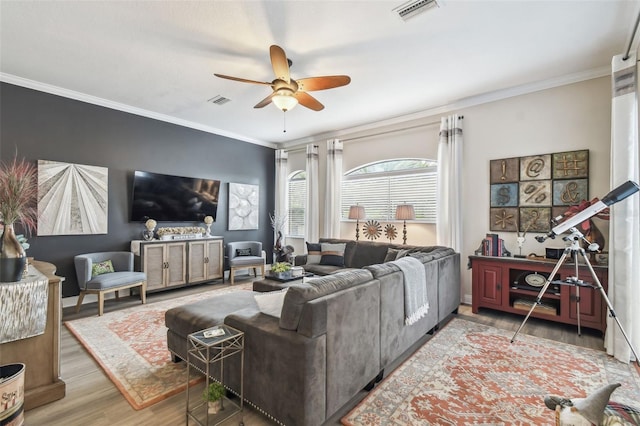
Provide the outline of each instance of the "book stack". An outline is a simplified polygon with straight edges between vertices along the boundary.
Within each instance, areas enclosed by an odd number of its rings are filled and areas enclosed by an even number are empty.
[[[482,242],[482,256],[497,256],[501,257],[505,255],[504,240],[499,238],[498,234],[486,234],[486,236]]]

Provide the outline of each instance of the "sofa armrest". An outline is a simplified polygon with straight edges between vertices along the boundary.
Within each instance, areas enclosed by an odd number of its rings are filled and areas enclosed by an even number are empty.
[[[257,407],[284,424],[309,425],[320,425],[326,419],[326,367],[325,363],[326,343],[326,335],[310,338],[293,331],[281,329],[277,318],[248,310],[243,310],[227,316],[224,323],[245,332],[245,359],[244,368],[245,398]],[[229,370],[229,378],[236,376],[231,382],[232,388],[238,384],[239,364]],[[232,358],[229,363],[225,360],[225,366],[238,361]]]

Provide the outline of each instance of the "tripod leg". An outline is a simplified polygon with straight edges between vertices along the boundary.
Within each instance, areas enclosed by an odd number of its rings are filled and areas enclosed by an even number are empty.
[[[615,311],[594,270],[591,264],[585,254],[584,250],[582,248],[581,253],[585,260],[587,266],[592,276],[603,299],[607,305],[609,313],[616,322],[621,332],[635,357],[637,366],[640,366],[640,358],[638,355],[638,353],[629,339],[621,323],[616,315]]]
[[[564,250],[563,254],[556,264],[554,268],[548,277],[544,285],[541,289],[534,304],[533,304],[525,317],[523,321],[511,339],[511,343],[513,343],[528,319],[537,305],[541,303],[542,296],[543,296],[551,282],[554,278],[556,274],[564,262],[569,252],[571,251],[569,247]]]
[[[580,306],[580,287],[577,285],[575,285],[576,308],[577,318],[577,330],[578,336],[581,336],[581,329]],[[578,255],[577,251],[573,250],[572,254],[575,267],[575,278],[577,282],[579,276]],[[584,258],[584,250],[581,252]]]

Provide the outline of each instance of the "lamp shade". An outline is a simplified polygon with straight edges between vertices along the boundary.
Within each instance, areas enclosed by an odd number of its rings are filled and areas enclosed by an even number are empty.
[[[356,219],[358,220],[365,219],[365,210],[363,206],[356,205],[354,206],[350,206],[349,215],[348,214],[348,219]]]
[[[396,207],[396,219],[399,220],[411,220],[415,219],[415,215],[414,206],[409,204],[401,204]]]

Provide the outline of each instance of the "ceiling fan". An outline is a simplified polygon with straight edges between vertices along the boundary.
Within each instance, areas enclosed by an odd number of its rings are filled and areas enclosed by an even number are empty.
[[[241,82],[271,86],[273,90],[271,94],[254,106],[254,108],[261,108],[273,102],[278,108],[285,112],[290,110],[299,103],[304,106],[315,111],[321,111],[325,106],[306,92],[330,89],[347,85],[351,80],[349,76],[343,75],[312,77],[295,80],[290,77],[290,67],[292,63],[287,57],[283,49],[275,44],[270,47],[270,56],[272,65],[276,78],[271,82],[262,82],[224,75],[215,73],[215,76],[222,78]]]

